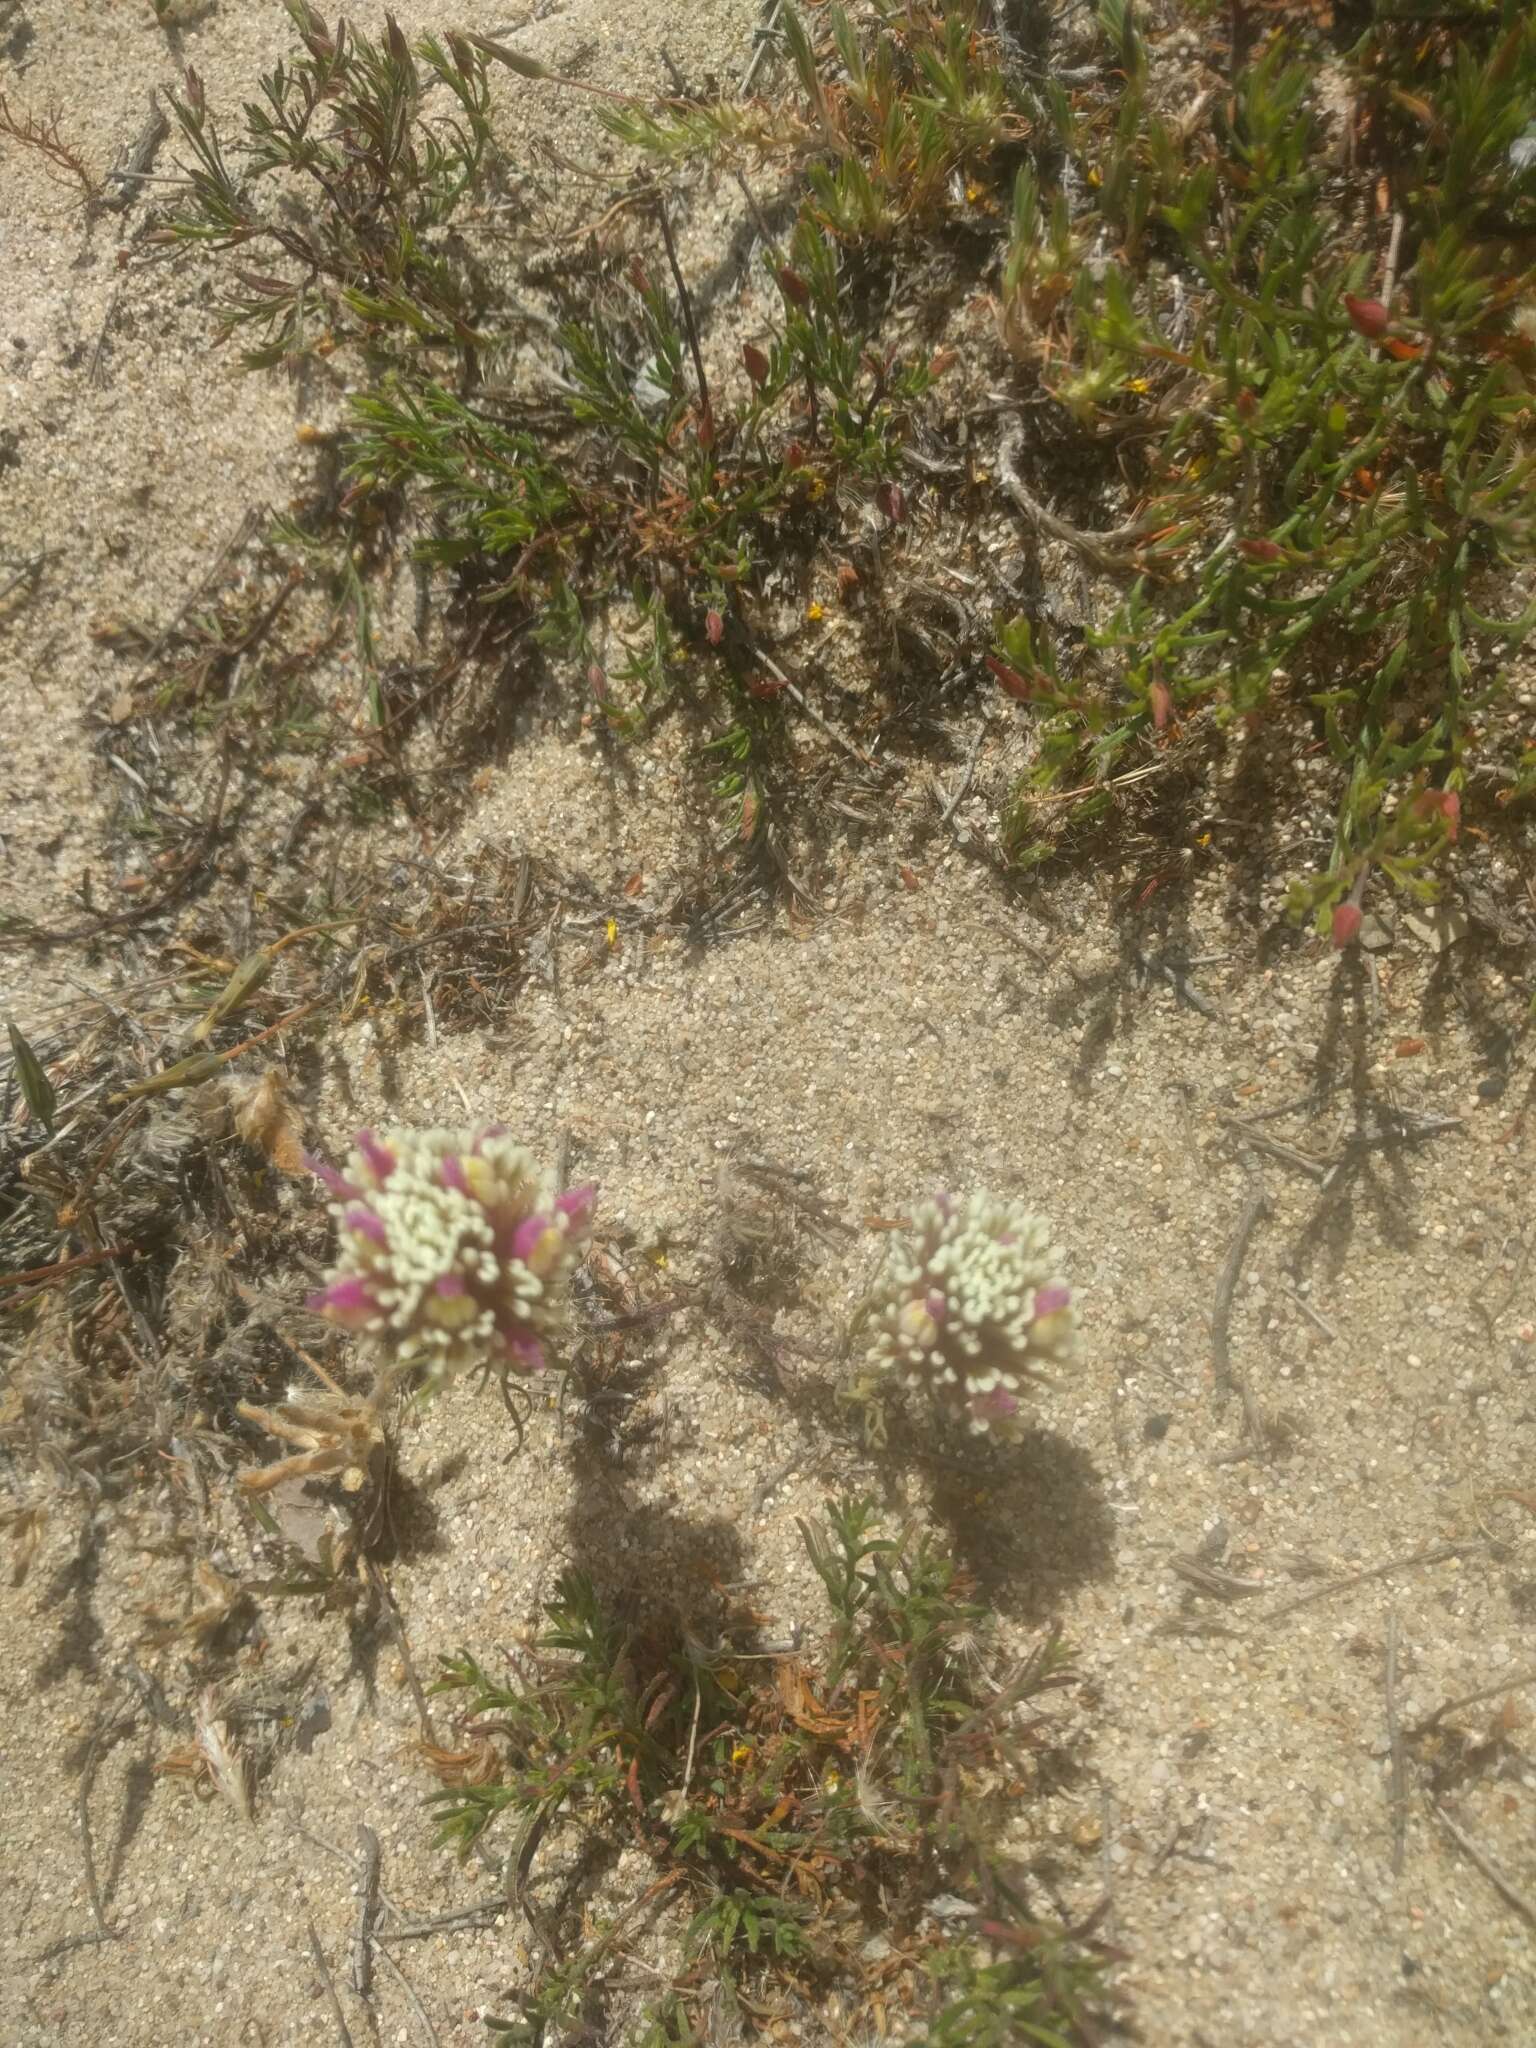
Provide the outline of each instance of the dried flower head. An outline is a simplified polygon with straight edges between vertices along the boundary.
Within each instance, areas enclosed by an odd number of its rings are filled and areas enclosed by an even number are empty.
[[[1021,1208],[980,1192],[960,1200],[944,1195],[916,1209],[909,1235],[894,1240],[876,1297],[877,1334],[867,1359],[875,1375],[896,1374],[907,1386],[926,1387],[942,1405],[964,1418],[972,1432],[1017,1436],[1022,1422],[1021,1392],[1028,1380],[1042,1380],[1041,1364],[1069,1357],[1076,1331],[1070,1291],[1060,1277],[1060,1254],[1052,1244],[1049,1224]]]
[[[263,1494],[292,1480],[301,1481],[338,1474],[343,1491],[356,1494],[366,1486],[375,1451],[385,1442],[379,1397],[353,1402],[337,1391],[337,1398],[327,1403],[302,1402],[293,1398],[269,1409],[241,1400],[236,1412],[273,1436],[299,1448],[270,1466],[242,1473],[239,1483],[247,1493]]]
[[[254,1819],[251,1760],[235,1743],[229,1724],[221,1715],[213,1688],[206,1688],[199,1697],[195,1721],[196,1742],[168,1754],[154,1767],[161,1773],[188,1777],[200,1798],[210,1798],[221,1792],[240,1817],[248,1822]]]
[[[339,1256],[327,1283],[309,1305],[341,1327],[373,1338],[399,1368],[420,1367],[437,1383],[481,1367],[503,1374],[535,1374],[546,1368],[546,1343],[564,1329],[570,1276],[590,1228],[596,1189],[587,1185],[558,1196],[529,1153],[496,1125],[476,1130],[361,1132],[342,1172],[311,1158],[307,1164],[332,1192],[340,1229]]]

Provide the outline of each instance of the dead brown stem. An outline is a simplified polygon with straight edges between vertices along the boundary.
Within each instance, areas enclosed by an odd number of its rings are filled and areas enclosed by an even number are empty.
[[[1399,1875],[1403,1867],[1407,1812],[1404,1750],[1397,1712],[1397,1683],[1399,1656],[1399,1620],[1394,1609],[1389,1617],[1384,1676],[1385,1704],[1389,1753],[1389,1802],[1393,1835],[1391,1867],[1394,1875]]]
[[[0,93],[0,134],[41,157],[45,174],[57,185],[66,186],[72,181],[78,183],[86,200],[93,200],[99,187],[82,159],[63,139],[59,131],[60,111],[55,109],[43,116],[13,109],[7,97]]]
[[[1332,1581],[1291,1599],[1257,1618],[1265,1623],[1271,1623],[1303,1607],[1359,1584],[1414,1566],[1436,1563],[1472,1554],[1489,1547],[1479,1542],[1461,1542],[1432,1547]]]
[[[1452,1838],[1500,1894],[1529,1924],[1536,1926],[1536,1907],[1513,1883],[1494,1860],[1452,1820],[1442,1807],[1436,1804],[1433,1811]]]

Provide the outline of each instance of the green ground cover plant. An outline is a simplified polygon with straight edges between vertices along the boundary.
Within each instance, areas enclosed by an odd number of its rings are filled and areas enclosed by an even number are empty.
[[[1021,37],[976,0],[782,17],[782,47],[796,90],[786,102],[601,96],[606,126],[654,166],[632,209],[634,245],[553,325],[555,413],[496,384],[489,366],[527,327],[465,256],[431,237],[507,169],[494,144],[492,73],[545,80],[545,66],[480,37],[369,40],[292,0],[306,53],[265,81],[238,146],[219,140],[191,80],[175,111],[194,156],[186,210],[166,233],[232,250],[267,241],[291,260],[276,276],[240,269],[221,318],[260,337],[247,359],[265,365],[355,341],[377,373],[352,405],[343,517],[377,518],[383,500],[423,505],[433,528],[420,547],[484,604],[521,611],[584,669],[599,712],[620,738],[643,736],[687,672],[704,676],[717,788],[737,839],[753,840],[783,787],[786,672],[765,646],[758,599],[772,566],[844,546],[857,519],[876,511],[900,553],[909,449],[947,434],[942,375],[969,346],[951,321],[934,349],[877,346],[873,307],[922,297],[930,252],[948,237],[989,302],[1019,409],[1003,426],[998,474],[1043,535],[1069,541],[1097,590],[1085,631],[1064,636],[1043,610],[999,612],[992,642],[963,650],[1031,711],[1035,758],[1000,826],[1004,858],[1024,869],[1113,806],[1125,775],[1154,761],[1275,728],[1332,762],[1337,822],[1328,856],[1294,877],[1292,913],[1347,941],[1371,876],[1423,898],[1466,824],[1536,793],[1536,749],[1507,730],[1507,671],[1536,619],[1525,576],[1536,512],[1530,421],[1536,27],[1513,0],[1476,7],[1455,34],[1380,8],[1356,34],[1283,17],[1247,49],[1212,49],[1230,74],[1185,105],[1158,47],[1181,17],[1102,0],[1091,63],[1053,69],[1044,15]],[[702,159],[734,177],[766,165],[799,188],[792,224],[758,250],[780,310],[776,334],[710,388],[698,315],[669,222],[682,169]],[[592,656],[592,620],[629,609],[647,646],[608,671]],[[1067,479],[1073,498],[1130,501],[1129,521],[1073,524],[1045,506]],[[275,179],[311,192],[303,225],[254,197]],[[1038,797],[1074,791],[1045,834]],[[1018,422],[1028,413],[1034,447],[1025,479]]]
[[[705,1638],[676,1620],[615,1611],[580,1573],[563,1578],[534,1647],[503,1674],[464,1650],[444,1659],[435,1691],[458,1707],[463,1747],[430,1753],[445,1787],[436,1797],[440,1840],[462,1855],[513,1828],[506,1861],[543,1951],[543,1969],[521,2012],[495,2021],[498,2034],[528,2044],[609,2023],[615,1946],[664,1903],[687,1912],[675,1973],[632,2027],[648,2043],[697,2043],[726,2021],[754,2033],[797,2008],[814,2010],[838,1990],[847,2015],[930,2016],[932,2043],[1034,2042],[1052,2048],[1091,2038],[1102,1964],[1091,1942],[1045,1926],[1006,1839],[1018,1804],[1050,1763],[1050,1717],[1036,1703],[1072,1679],[1060,1641],[1049,1635],[1015,1669],[1000,1670],[993,1623],[954,1564],[926,1540],[881,1535],[872,1502],[845,1498],[800,1532],[834,1618],[821,1648],[762,1653],[726,1619]],[[575,1827],[609,1853],[638,1849],[648,1875],[577,1943],[529,1897],[537,1854],[551,1829]],[[983,1966],[971,1938],[978,1930],[1013,1955]]]

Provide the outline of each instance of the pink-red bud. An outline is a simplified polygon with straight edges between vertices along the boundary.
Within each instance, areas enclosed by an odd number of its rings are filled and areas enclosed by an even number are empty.
[[[1459,837],[1460,813],[1460,797],[1456,791],[1428,789],[1418,793],[1413,802],[1413,812],[1420,820],[1428,822],[1437,817],[1444,821],[1448,842],[1455,843]]]
[[[777,279],[786,297],[796,306],[802,309],[810,304],[811,294],[809,283],[788,265],[779,267],[776,273]]]
[[[987,667],[1006,693],[1017,701],[1027,703],[1033,701],[1036,692],[1029,679],[996,656],[988,654],[985,658]]]
[[[1359,905],[1351,901],[1347,901],[1337,906],[1333,913],[1331,930],[1332,944],[1336,950],[1342,950],[1354,943],[1364,920]]]
[[[1386,334],[1390,324],[1390,314],[1387,307],[1379,300],[1359,297],[1346,293],[1343,300],[1349,319],[1358,333],[1369,340],[1380,340]]]

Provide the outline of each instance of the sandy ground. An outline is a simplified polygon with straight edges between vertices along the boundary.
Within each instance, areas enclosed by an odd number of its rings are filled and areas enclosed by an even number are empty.
[[[771,1385],[747,1351],[691,1311],[656,1339],[639,1446],[615,1468],[550,1403],[518,1456],[498,1405],[463,1388],[410,1424],[401,1449],[431,1529],[393,1571],[417,1660],[518,1638],[561,1564],[575,1559],[613,1588],[750,1580],[756,1610],[814,1628],[821,1608],[794,1529],[833,1488],[864,1485],[959,1546],[1022,1644],[1059,1619],[1086,1680],[1063,1726],[1081,1773],[1022,1825],[1064,1913],[1085,1912],[1108,1886],[1122,1985],[1148,2048],[1365,2047],[1536,2039],[1536,1771],[1525,1694],[1499,1683],[1531,1665],[1536,1517],[1500,1491],[1536,1485],[1529,1074],[1484,1094],[1492,1033],[1519,1023],[1518,984],[1464,945],[1438,956],[1402,931],[1376,978],[1300,938],[1262,946],[1221,833],[1178,892],[1177,930],[1208,1016],[1122,950],[1110,912],[1133,877],[1108,873],[1012,909],[914,791],[826,853],[820,914],[695,954],[677,938],[556,933],[554,980],[533,983],[505,1031],[396,1043],[388,1018],[337,1033],[307,1109],[331,1149],[356,1122],[499,1120],[602,1185],[605,1226],[685,1279],[709,1269],[721,1166],[740,1148],[806,1169],[843,1216],[891,1215],[935,1186],[991,1186],[1051,1214],[1085,1301],[1082,1361],[1006,1469],[989,1478],[870,1465],[825,1429],[831,1370],[807,1364]],[[263,1605],[245,1695],[317,1701],[309,1747],[287,1745],[248,1826],[154,1769],[176,1742],[120,1677],[150,1604],[185,1584],[170,1494],[129,1503],[85,1539],[59,1516],[24,1587],[0,1591],[0,2038],[13,2043],[307,2043],[335,2030],[310,1953],[310,1925],[335,1971],[355,2040],[475,2042],[525,1976],[524,1930],[510,1922],[399,1946],[368,2011],[345,1986],[358,1826],[378,1832],[385,1894],[408,1914],[449,1911],[493,1882],[431,1847],[413,1704],[396,1650],[292,1603]],[[209,352],[206,275],[118,271],[134,215],[85,225],[28,160],[0,152],[0,250],[11,288],[0,334],[0,392],[17,459],[0,477],[0,581],[41,548],[50,555],[28,604],[0,621],[7,705],[3,895],[35,917],[62,919],[97,847],[106,772],[82,718],[116,673],[88,631],[101,615],[174,611],[249,508],[301,488],[300,394]],[[1,25],[18,95],[55,99],[97,163],[136,132],[148,89],[193,61],[223,107],[289,42],[278,7],[225,0],[173,39],[137,4],[28,0]],[[536,707],[441,861],[510,845],[662,900],[679,847],[665,756],[622,789],[606,753]],[[541,54],[607,80],[653,78],[656,44],[685,30],[652,0],[582,0],[528,29]],[[788,1245],[797,1298],[783,1329],[834,1338],[880,1257],[876,1232]],[[1434,1139],[1365,1151],[1333,1183],[1234,1141],[1221,1118],[1290,1110],[1257,1128],[1323,1162],[1387,1104],[1462,1121]],[[1231,1364],[1285,1435],[1273,1459],[1241,1458],[1242,1403],[1213,1382],[1212,1306],[1256,1174],[1269,1196],[1243,1258],[1230,1318]],[[751,44],[747,0],[689,7],[685,59],[693,75],[738,76]],[[1400,1729],[1467,1693],[1486,1696],[1412,1746],[1396,1872],[1385,1683],[1392,1639]],[[6,1007],[46,1014],[62,963],[10,952]],[[254,1560],[228,1491],[197,1551],[237,1574]],[[63,1947],[91,1930],[77,1796],[84,1769],[108,1944]],[[1000,738],[984,746],[967,814],[983,822],[1006,773]],[[462,0],[458,23],[505,30],[506,6]],[[1501,1893],[1436,1816],[1436,1804],[1515,1894]],[[1199,1556],[1226,1592],[1201,1591],[1171,1560]],[[157,1659],[172,1698],[186,1690],[185,1652]],[[401,5],[406,30],[438,25],[434,12]]]

